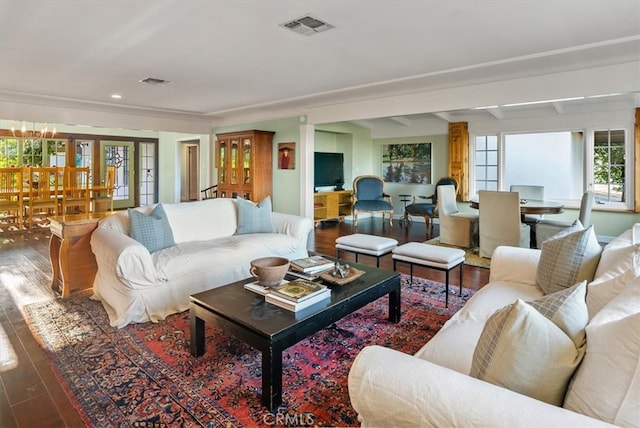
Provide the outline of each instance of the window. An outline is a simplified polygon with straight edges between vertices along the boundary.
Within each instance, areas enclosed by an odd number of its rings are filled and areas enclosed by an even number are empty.
[[[156,143],[147,143],[141,142],[139,146],[140,158],[140,169],[141,173],[140,186],[140,193],[139,197],[141,206],[147,205],[151,205],[156,201],[155,193],[156,186],[155,179],[155,166],[156,162],[155,159]]]
[[[545,189],[545,198],[562,201],[566,204],[578,206],[583,193],[588,189],[593,190],[596,196],[596,204],[605,204],[610,208],[631,209],[628,190],[629,184],[629,151],[631,147],[626,137],[627,133],[624,129],[611,130],[520,133],[507,133],[496,136],[478,136],[474,138],[473,157],[475,177],[472,184],[471,194],[476,195],[479,190],[488,189],[508,190],[511,184],[522,184],[543,185]]]
[[[584,167],[585,141],[583,132],[575,132],[566,131],[562,132],[529,133],[523,134],[504,134],[504,179],[501,188],[506,191],[513,185],[541,185],[545,187],[544,195],[546,199],[552,199],[568,201],[579,201],[584,192],[585,174]]]
[[[619,202],[625,202],[625,167],[626,161],[625,138],[625,134],[623,130],[608,130],[604,131],[594,131],[594,138],[593,161],[593,190],[595,194],[596,203]]]
[[[18,140],[15,138],[0,138],[0,167],[16,167],[19,165],[18,152]]]
[[[475,188],[476,192],[480,190],[498,190],[498,141],[497,136],[480,136],[475,138]]]

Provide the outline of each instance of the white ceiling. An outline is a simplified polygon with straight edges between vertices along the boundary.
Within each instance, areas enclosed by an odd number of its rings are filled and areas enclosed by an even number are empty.
[[[525,0],[421,1],[417,0],[285,1],[176,1],[128,0],[110,1],[0,0],[0,97],[17,102],[102,107],[220,121],[261,109],[297,109],[429,89],[452,87],[640,60],[640,0],[580,0],[531,1]],[[279,25],[308,14],[336,27],[331,30],[310,36],[295,34]],[[138,82],[149,77],[169,80],[169,84],[152,86]],[[503,115],[505,110],[495,109],[481,114]],[[123,96],[118,101],[110,98],[115,92]],[[402,127],[403,117],[393,121]]]

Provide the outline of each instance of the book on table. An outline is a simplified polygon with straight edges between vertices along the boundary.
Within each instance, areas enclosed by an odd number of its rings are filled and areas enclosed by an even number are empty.
[[[319,292],[308,298],[299,302],[295,302],[272,292],[265,296],[265,302],[275,305],[293,312],[297,312],[317,304],[326,303],[330,302],[331,298],[331,290],[327,287],[323,292]]]
[[[298,278],[292,281],[282,284],[271,289],[271,293],[296,303],[309,299],[320,293],[327,292],[327,287],[326,285]]]
[[[320,255],[316,255],[294,260],[291,260],[291,268],[296,271],[302,272],[307,274],[311,274],[321,272],[329,269],[334,266],[334,262]]]

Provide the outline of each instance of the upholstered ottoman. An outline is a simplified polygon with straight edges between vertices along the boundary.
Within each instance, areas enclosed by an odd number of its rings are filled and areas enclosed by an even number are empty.
[[[390,253],[396,247],[399,242],[395,239],[364,234],[355,233],[357,234],[346,235],[336,239],[336,256],[340,258],[340,251],[343,251],[355,253],[355,261],[358,262],[358,255],[363,254],[376,257],[376,266],[380,267],[380,257]]]
[[[459,294],[462,295],[463,269],[463,265],[465,258],[465,251],[460,249],[432,245],[415,242],[410,242],[397,247],[392,251],[393,267],[395,272],[398,261],[405,262],[410,265],[410,271],[411,283],[413,280],[413,265],[417,264],[426,267],[446,272],[445,291],[445,306],[448,307],[449,284],[449,275],[450,271],[459,266],[460,268],[460,289]]]

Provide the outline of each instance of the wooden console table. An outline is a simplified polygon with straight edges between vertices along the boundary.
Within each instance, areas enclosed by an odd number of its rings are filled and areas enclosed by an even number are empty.
[[[51,236],[49,246],[50,260],[52,268],[52,289],[60,292],[62,298],[67,298],[73,292],[91,288],[97,271],[97,266],[94,255],[91,250],[90,243],[91,234],[97,227],[99,221],[114,212],[103,212],[99,213],[77,214],[49,217]]]

